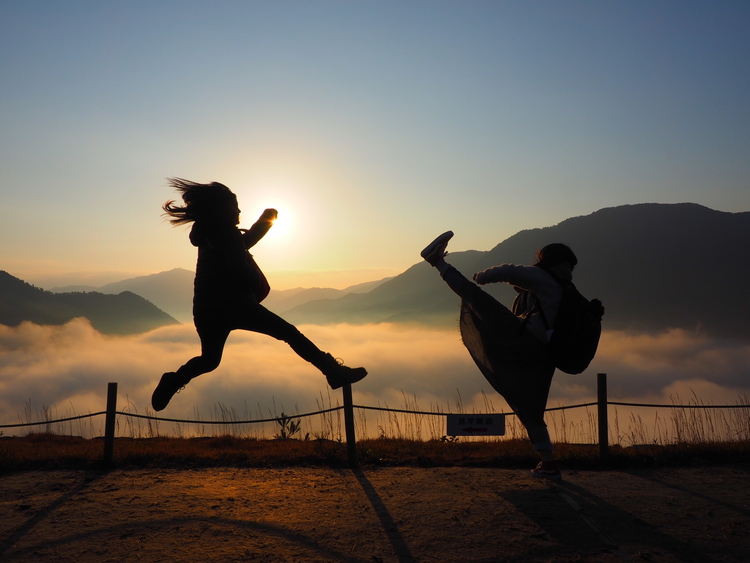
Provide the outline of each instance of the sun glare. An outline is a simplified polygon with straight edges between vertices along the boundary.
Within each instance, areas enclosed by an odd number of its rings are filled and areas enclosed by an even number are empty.
[[[240,205],[241,210],[240,223],[240,227],[245,229],[250,228],[255,221],[257,221],[265,209],[272,208],[277,210],[278,215],[271,228],[264,238],[264,242],[272,242],[277,243],[290,237],[292,229],[293,222],[293,211],[287,206],[281,202],[267,202],[267,204],[255,202],[252,206],[248,205],[244,206]]]
[[[257,198],[242,194],[238,196],[241,211],[240,228],[249,228],[261,215],[265,209],[272,208],[277,210],[278,216],[270,230],[264,238],[264,245],[270,244],[275,245],[286,245],[299,229],[298,221],[300,220],[296,211],[297,206],[288,196],[283,193],[287,190],[259,190],[263,195]],[[272,192],[267,195],[263,192]],[[278,196],[273,194],[278,191]]]
[[[322,214],[317,201],[312,196],[313,190],[307,186],[292,184],[247,182],[244,187],[239,188],[236,192],[241,211],[240,228],[250,228],[267,207],[278,210],[278,216],[273,226],[261,242],[251,250],[265,271],[302,270],[320,266],[320,254],[315,251],[322,233],[320,221]],[[234,184],[242,186],[241,181]]]
[[[294,224],[293,213],[288,206],[280,205],[272,207],[278,211],[278,216],[274,223],[272,228],[265,237],[270,241],[280,241],[289,239],[291,235],[292,227]],[[264,210],[269,207],[263,207]]]

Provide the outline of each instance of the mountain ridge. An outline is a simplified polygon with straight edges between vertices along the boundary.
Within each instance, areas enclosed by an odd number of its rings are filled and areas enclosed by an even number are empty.
[[[573,280],[584,295],[602,299],[607,310],[604,321],[605,329],[658,332],[673,328],[702,331],[713,336],[750,340],[750,290],[745,282],[750,274],[750,261],[744,248],[750,238],[750,212],[733,213],[718,211],[693,203],[669,204],[645,203],[604,208],[587,215],[572,217],[552,226],[522,230],[486,251],[468,250],[449,254],[448,260],[469,278],[476,272],[501,263],[531,264],[537,249],[551,242],[564,242],[571,246],[580,260]],[[263,304],[294,324],[379,323],[414,323],[445,327],[456,327],[459,301],[429,265],[420,260],[397,276],[354,286],[341,290],[329,288],[298,288],[272,292]],[[179,302],[185,323],[191,320],[192,283],[193,271],[176,269],[166,272],[124,280],[98,288],[109,290],[128,289],[167,311],[155,288]],[[483,288],[509,306],[515,294],[507,284],[491,284]],[[415,261],[423,245],[430,240],[415,243]],[[182,287],[178,288],[165,282],[172,275]]]
[[[85,293],[81,292],[62,293],[56,294],[33,286],[4,271],[0,271],[0,324],[15,326],[27,321],[42,325],[60,325],[78,317],[86,317],[95,329],[104,334],[113,334],[124,335],[142,333],[160,327],[179,322],[161,310],[150,302],[132,292],[126,291],[116,295],[108,295],[96,292]]]
[[[449,254],[448,261],[470,278],[474,273],[502,263],[533,264],[535,250],[551,242],[568,243],[580,259],[573,279],[584,296],[601,298],[607,310],[604,321],[605,328],[654,332],[675,328],[703,331],[714,336],[750,340],[750,289],[745,281],[750,274],[750,262],[744,248],[750,237],[750,212],[733,213],[717,211],[695,204],[651,204],[647,203],[605,208],[588,215],[569,218],[553,226],[520,231],[487,251],[463,251]],[[459,301],[429,265],[422,261],[367,294],[337,300],[309,302],[287,312],[289,322],[330,324],[340,322],[410,322],[456,326]],[[491,284],[484,288],[508,306],[515,293],[507,284]],[[724,295],[732,296],[731,307],[719,307],[711,298],[716,286],[722,286]]]
[[[76,292],[94,292],[117,295],[125,291],[129,291],[138,295],[149,301],[174,318],[181,322],[192,322],[192,297],[194,272],[181,268],[175,268],[166,271],[148,275],[129,278],[97,287],[85,286],[76,286],[54,287],[50,291],[58,294]]]
[[[192,323],[192,305],[194,272],[180,267],[170,270],[148,275],[129,278],[101,286],[76,285],[50,288],[51,293],[94,292],[109,294],[118,294],[124,291],[130,291],[153,303],[168,314],[183,323]],[[342,289],[311,287],[306,289],[302,287],[284,290],[276,290],[272,288],[270,294],[262,304],[279,315],[303,303],[313,300],[338,298],[350,293],[365,293],[391,278],[384,279],[361,283]]]

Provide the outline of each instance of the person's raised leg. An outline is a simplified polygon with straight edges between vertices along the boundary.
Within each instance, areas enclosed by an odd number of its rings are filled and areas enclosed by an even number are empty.
[[[444,258],[447,254],[446,249],[449,241],[455,234],[451,231],[446,231],[435,239],[426,247],[420,253],[423,259],[440,271],[446,265]]]
[[[161,411],[168,405],[173,396],[181,390],[192,379],[202,374],[212,371],[218,367],[222,357],[224,345],[229,334],[229,329],[207,328],[199,325],[198,330],[201,341],[201,355],[191,359],[182,366],[175,372],[168,372],[163,375],[152,396],[152,407],[156,411]]]
[[[339,388],[346,384],[351,384],[361,380],[368,374],[364,367],[352,368],[344,365],[330,354],[322,351],[293,325],[261,305],[256,305],[247,311],[242,321],[236,328],[247,330],[264,334],[285,342],[303,359],[311,363],[325,375],[329,385],[334,389]]]
[[[422,258],[438,270],[443,279],[453,292],[461,297],[465,297],[467,293],[476,289],[476,285],[465,277],[455,268],[445,260],[447,246],[449,241],[455,234],[451,231],[447,231],[439,236],[428,245],[421,253]]]

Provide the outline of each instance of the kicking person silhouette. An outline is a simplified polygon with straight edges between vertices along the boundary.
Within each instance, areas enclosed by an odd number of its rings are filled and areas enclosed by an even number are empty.
[[[240,213],[236,196],[227,186],[217,182],[202,184],[174,177],[168,183],[181,194],[184,205],[180,206],[171,201],[164,204],[163,209],[174,226],[193,223],[190,235],[190,242],[199,249],[194,286],[193,313],[195,326],[201,341],[201,355],[194,357],[176,371],[164,373],[152,396],[152,407],[157,411],[163,410],[177,392],[197,376],[214,370],[219,366],[226,340],[232,330],[240,329],[265,334],[286,342],[302,358],[311,363],[325,375],[330,386],[334,389],[359,381],[368,374],[364,367],[352,368],[342,365],[332,355],[322,351],[292,325],[260,304],[270,290],[267,280],[248,251],[268,232],[277,216],[277,210],[266,209],[256,223],[248,230],[238,228]]]
[[[564,289],[554,278],[571,281],[573,269],[579,260],[567,245],[556,243],[548,245],[537,252],[537,262],[532,266],[505,264],[475,274],[473,284],[445,260],[447,246],[454,233],[449,231],[438,237],[422,251],[421,255],[429,264],[438,269],[445,282],[462,299],[460,325],[462,340],[482,373],[495,390],[501,394],[522,422],[535,449],[543,460],[532,471],[532,475],[559,481],[562,476],[553,454],[553,448],[544,418],[549,391],[556,365],[547,350],[548,339],[555,321]],[[493,282],[504,282],[513,285],[518,293],[511,311],[478,286]]]

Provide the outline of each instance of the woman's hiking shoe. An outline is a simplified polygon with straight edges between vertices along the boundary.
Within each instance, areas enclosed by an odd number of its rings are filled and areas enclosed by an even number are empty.
[[[345,366],[341,360],[334,358],[329,354],[325,354],[325,365],[321,370],[327,378],[328,383],[332,389],[337,389],[347,384],[351,384],[360,381],[368,374],[364,367],[352,368]]]
[[[563,478],[556,461],[541,461],[535,468],[531,470],[531,475],[538,478],[544,478],[555,481],[559,481]]]
[[[451,231],[447,231],[439,236],[422,251],[421,254],[422,258],[429,263],[434,266],[438,260],[444,258],[447,254],[446,250],[448,242],[455,234]]]
[[[182,389],[189,381],[184,376],[180,376],[173,372],[169,372],[162,375],[161,379],[152,396],[152,408],[156,411],[161,411],[168,405],[172,397]]]

